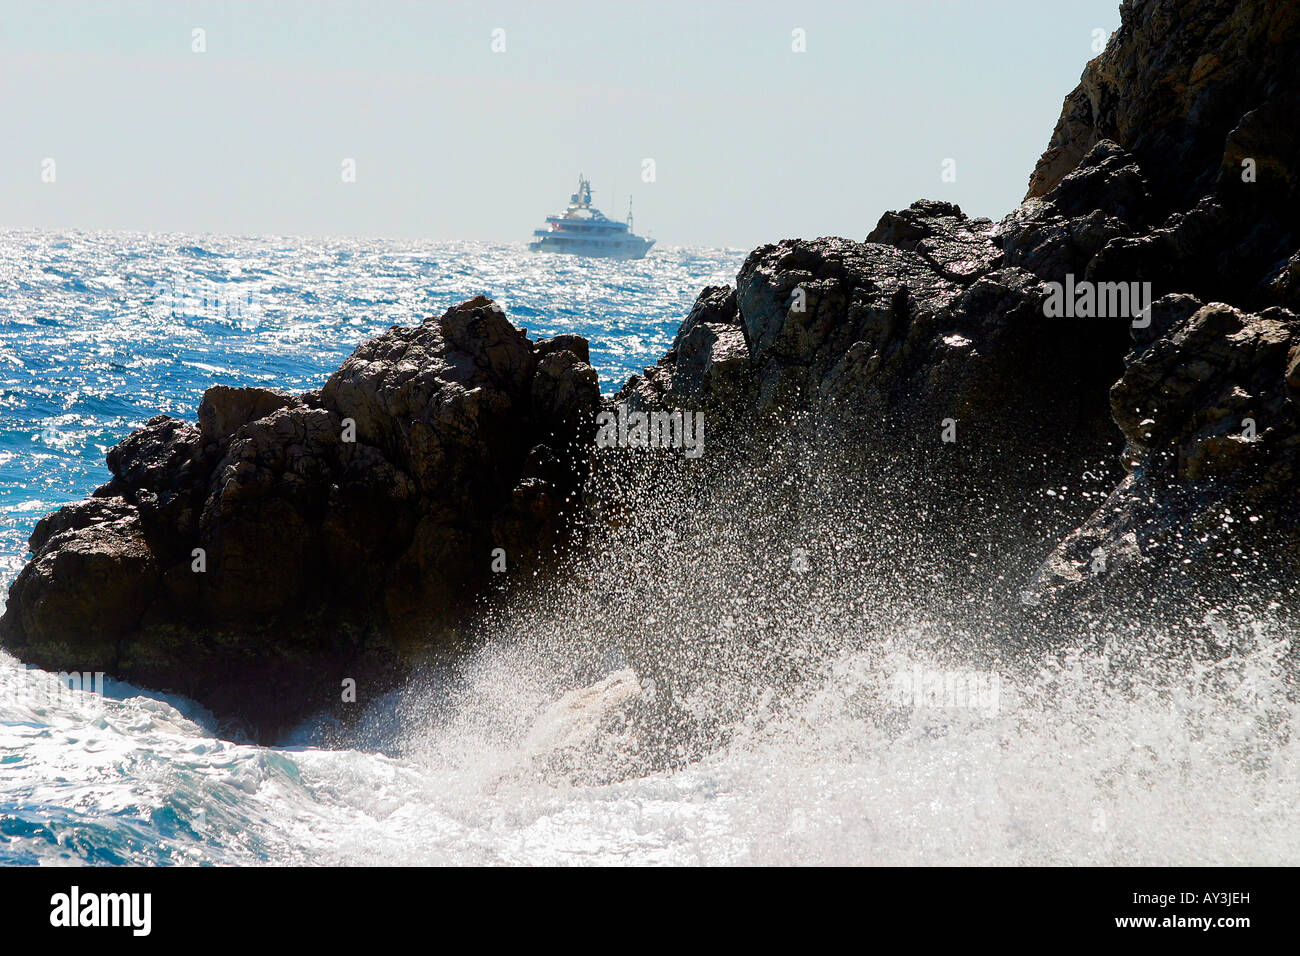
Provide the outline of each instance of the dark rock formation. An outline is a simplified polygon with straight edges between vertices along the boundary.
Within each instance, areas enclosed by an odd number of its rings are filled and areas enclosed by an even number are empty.
[[[378,680],[403,659],[447,642],[471,597],[490,572],[493,548],[504,548],[509,568],[520,566],[562,534],[566,503],[579,487],[600,393],[584,339],[567,335],[534,345],[488,300],[479,298],[413,328],[397,327],[358,348],[316,393],[297,396],[265,389],[213,387],[203,397],[196,424],[158,416],[108,452],[112,480],[91,497],[42,519],[29,540],[34,557],[13,583],[0,632],[5,647],[27,662],[58,669],[105,670],[120,678],[192,696],[223,716],[239,716],[262,734],[339,699],[343,677]]]
[[[1045,318],[1043,280],[1023,267],[1008,265],[995,224],[970,219],[952,204],[920,200],[907,210],[887,213],[864,242],[835,238],[788,240],[758,248],[744,261],[734,288],[704,290],[663,361],[630,380],[616,399],[645,409],[668,406],[705,409],[711,430],[710,448],[749,459],[749,467],[834,470],[846,491],[863,475],[889,476],[898,508],[925,512],[924,533],[966,550],[1007,553],[1006,543],[1033,527],[1035,534],[1062,534],[1088,514],[1078,502],[1046,521],[1033,510],[1044,487],[1075,481],[1086,468],[1104,475],[1120,446],[1107,415],[1106,390],[1120,373],[1128,323]],[[995,561],[984,566],[995,577]]]
[[[1096,426],[1106,410],[1101,394],[1118,373],[1127,334],[1123,323],[1045,321],[1041,279],[1020,267],[1008,267],[991,221],[971,220],[952,204],[921,201],[904,211],[887,213],[864,243],[835,238],[789,240],[755,249],[742,266],[735,289],[705,289],[663,361],[628,381],[621,398],[641,404],[703,405],[718,416],[798,417],[815,435],[902,432],[907,441],[939,445],[942,419],[951,418],[982,447],[1019,445],[1025,459],[1051,450],[1062,427],[1071,430],[1090,453],[1103,454],[1111,438]]]
[[[1300,383],[1300,6],[1262,0],[1124,0],[1121,27],[1069,96],[1022,205],[997,224],[930,200],[884,215],[866,239],[785,240],[753,250],[731,287],[704,289],[662,361],[629,381],[615,399],[640,409],[681,408],[707,412],[711,447],[736,455],[716,467],[806,468],[813,449],[835,446],[847,496],[894,468],[919,477],[910,497],[884,498],[918,525],[903,532],[965,565],[977,554],[996,578],[1042,609],[1106,604],[1145,615],[1157,597],[1177,605],[1187,593],[1217,600],[1216,583],[1239,581],[1292,601],[1300,562],[1300,425],[1296,405]],[[268,727],[337,699],[340,677],[379,672],[417,651],[445,646],[489,567],[490,548],[504,547],[513,565],[557,540],[581,477],[600,399],[583,340],[571,335],[533,345],[481,298],[415,328],[398,328],[360,347],[316,394],[214,387],[204,398],[196,424],[157,417],[108,454],[113,479],[92,498],[42,519],[30,539],[34,558],[12,585],[0,640],[24,660],[60,669],[101,670],[195,698]],[[1047,283],[1150,283],[1151,309],[1088,319],[1048,316]],[[1100,510],[1078,499],[1046,509],[1045,492],[1088,470],[1116,488]],[[790,524],[810,499],[792,483]],[[995,544],[1014,553],[998,568]]]
[[[1293,607],[1300,556],[1296,516],[1297,412],[1290,376],[1300,292],[1300,129],[1300,7],[1290,3],[1130,1],[1122,6],[1123,25],[1071,95],[1030,184],[1029,199],[1002,224],[1008,256],[1048,279],[1067,271],[1098,281],[1150,282],[1156,301],[1149,329],[1135,329],[1124,374],[1111,391],[1113,417],[1126,439],[1126,477],[1105,505],[1054,550],[1026,593],[1028,601],[1151,608],[1156,600],[1186,609],[1190,600],[1208,604],[1268,592]],[[1063,205],[1061,191],[1109,163],[1133,183],[1120,209],[1112,189],[1105,200]],[[1088,231],[1088,205],[1096,206],[1095,226]]]
[[[1300,293],[1300,6],[1255,0],[1124,0],[1121,27],[1069,96],[1022,205],[998,224],[969,220],[951,205],[924,201],[885,215],[864,244],[842,239],[792,240],[754,250],[740,271],[735,290],[706,289],[663,362],[630,381],[620,397],[636,404],[703,405],[720,422],[764,423],[760,444],[772,440],[772,423],[796,421],[820,440],[834,434],[860,441],[867,464],[911,454],[935,480],[957,477],[965,494],[988,506],[1024,507],[1058,477],[1074,477],[1106,450],[1115,423],[1126,440],[1125,477],[1105,505],[1053,551],[1025,596],[1032,603],[1128,597],[1139,607],[1159,593],[1175,606],[1187,593],[1220,600],[1224,582],[1243,581],[1290,594],[1300,568],[1296,508],[1295,320]],[[1045,317],[1044,283],[1118,284],[1150,293],[1150,314],[1076,320]],[[934,440],[940,419],[956,420],[960,439],[947,454]]]
[[[1027,198],[1044,195],[1074,169],[1097,142],[1106,138],[1124,144],[1158,182],[1157,192],[1170,204],[1186,207],[1208,192],[1217,180],[1227,141],[1237,139],[1261,119],[1255,111],[1275,108],[1298,91],[1296,36],[1300,29],[1300,9],[1291,3],[1259,0],[1126,0],[1121,5],[1122,24],[1102,54],[1087,65],[1078,87],[1068,95],[1050,142],[1032,174]],[[1279,145],[1275,129],[1265,137],[1273,149]]]
[[[1088,64],[1078,87],[1069,95],[1047,149],[1031,177],[1027,199],[1047,196],[1105,139],[1122,145],[1142,171],[1153,199],[1147,215],[1152,229],[1140,236],[1112,241],[1095,268],[1101,277],[1153,281],[1157,295],[1184,292],[1253,309],[1279,304],[1297,310],[1297,213],[1300,209],[1300,144],[1294,125],[1300,109],[1300,6],[1266,0],[1124,0],[1121,25],[1104,53]]]
[[[1222,303],[1204,305],[1189,296],[1169,296],[1155,304],[1152,335],[1138,340],[1127,359],[1125,375],[1111,389],[1112,412],[1127,441],[1126,463],[1130,471],[1103,507],[1055,548],[1025,594],[1029,603],[1075,599],[1086,605],[1135,607],[1175,601],[1181,614],[1201,603],[1207,611],[1227,598],[1295,607],[1300,566],[1300,407],[1300,319],[1280,307],[1249,315]]]
[[[656,366],[645,370],[644,377],[634,375],[617,398],[638,406],[679,405],[700,398],[721,409],[739,406],[749,377],[749,348],[737,309],[736,294],[730,287],[706,287],[683,322],[669,350]]]
[[[1004,219],[998,234],[1009,264],[1025,268],[1045,281],[1062,282],[1070,275],[1093,281],[1098,277],[1091,270],[1095,259],[1113,240],[1134,236],[1146,223],[1152,207],[1146,181],[1132,157],[1109,139],[1100,141],[1089,152],[1078,166],[1042,198],[1029,199]]]

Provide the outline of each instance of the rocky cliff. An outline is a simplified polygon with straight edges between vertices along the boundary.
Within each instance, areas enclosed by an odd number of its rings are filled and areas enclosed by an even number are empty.
[[[224,717],[239,717],[261,736],[341,699],[343,679],[362,680],[366,694],[414,653],[446,647],[495,560],[513,569],[562,539],[566,505],[578,488],[600,394],[584,339],[571,335],[533,344],[488,300],[478,298],[414,327],[397,327],[358,348],[317,392],[298,396],[260,388],[211,387],[204,396],[194,424],[160,415],[107,453],[112,479],[91,497],[40,520],[29,541],[33,557],[13,583],[0,629],[3,645],[25,661],[58,670],[106,671],[123,679],[192,696]]]
[[[1126,441],[1124,464],[1129,473],[1102,508],[1052,552],[1028,592],[1029,600],[1074,598],[1149,607],[1156,595],[1241,596],[1265,605],[1270,595],[1293,606],[1300,553],[1297,549],[1297,346],[1300,279],[1300,130],[1300,5],[1277,2],[1126,2],[1121,27],[1069,96],[1047,150],[1032,175],[1027,202],[1003,224],[1007,236],[1020,248],[1049,231],[1073,235],[1086,221],[1081,209],[1046,213],[1054,195],[1110,141],[1130,157],[1130,191],[1111,189],[1087,202],[1105,217],[1110,236],[1087,247],[1091,255],[1072,267],[1095,281],[1150,282],[1155,303],[1148,328],[1134,329],[1123,374],[1110,390],[1112,417]],[[1042,253],[1028,252],[1027,265],[1047,277]],[[1074,248],[1078,241],[1045,245]]]
[[[993,575],[1022,601],[1028,618],[1101,604],[1129,617],[1244,595],[1292,602],[1300,559],[1300,322],[1299,180],[1300,6],[1260,0],[1124,0],[1121,26],[1069,96],[1022,204],[999,222],[969,218],[952,204],[924,200],[884,216],[864,239],[785,240],[753,250],[731,287],[705,288],[662,361],[627,383],[614,401],[639,409],[702,409],[729,468],[753,466],[776,446],[833,450],[837,467],[868,482],[905,462],[930,496],[892,503],[925,512],[930,545],[958,556],[1014,551]],[[447,647],[498,546],[520,561],[557,543],[586,470],[599,394],[583,341],[573,336],[532,344],[484,299],[411,329],[397,328],[358,349],[318,393],[296,396],[260,389],[211,389],[194,424],[156,418],[108,454],[113,479],[90,499],[42,519],[31,538],[33,558],[12,586],[0,640],[25,660],[58,669],[97,669],[196,697],[223,713],[274,723],[337,696],[340,677],[395,664],[413,648]],[[1084,475],[1106,489],[1105,499],[1044,496]]]
[[[1290,3],[1125,0],[1122,25],[1070,95],[1022,204],[999,223],[969,219],[950,204],[923,201],[885,215],[866,239],[787,240],[752,252],[732,288],[705,289],[666,358],[627,385],[622,397],[640,405],[705,405],[722,421],[800,421],[819,438],[850,435],[859,441],[860,468],[909,455],[938,480],[955,477],[966,496],[1011,515],[1042,507],[1042,489],[1103,470],[1099,457],[1123,468],[1107,501],[1053,549],[1023,591],[1026,604],[1046,608],[1063,603],[1130,605],[1148,614],[1155,595],[1176,606],[1190,594],[1212,602],[1262,588],[1292,599],[1299,564],[1296,475],[1300,249],[1300,132],[1300,7]],[[1053,313],[1050,284],[1126,293],[1151,305],[1110,315]],[[958,501],[935,499],[959,527],[971,516]],[[955,440],[946,446],[937,439],[942,421],[955,424]],[[1071,505],[1056,501],[1056,518],[1071,517]]]

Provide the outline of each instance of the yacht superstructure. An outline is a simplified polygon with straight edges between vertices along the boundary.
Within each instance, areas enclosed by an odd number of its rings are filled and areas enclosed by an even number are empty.
[[[633,221],[630,206],[627,221],[621,222],[608,219],[601,211],[592,206],[590,182],[580,175],[577,191],[572,195],[564,213],[547,217],[547,226],[534,231],[534,240],[529,245],[530,250],[587,256],[626,259],[641,259],[655,242],[638,236],[632,232]]]

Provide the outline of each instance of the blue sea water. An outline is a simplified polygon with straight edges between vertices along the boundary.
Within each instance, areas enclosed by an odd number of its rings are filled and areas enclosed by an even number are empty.
[[[978,622],[938,620],[884,631],[837,657],[785,711],[773,716],[766,692],[750,703],[728,746],[676,771],[586,776],[549,770],[549,755],[586,732],[636,678],[616,665],[594,690],[558,688],[534,648],[598,633],[603,595],[576,581],[552,611],[520,618],[520,636],[469,661],[459,692],[430,714],[433,688],[414,685],[367,704],[364,732],[344,745],[309,723],[278,747],[260,747],[225,739],[194,703],[106,679],[103,694],[69,690],[0,651],[0,864],[548,863],[1297,863],[1300,855],[1300,715],[1283,678],[1290,640],[1257,621],[1239,635],[1221,621],[1190,622],[1188,630],[1241,648],[1213,669],[1152,667],[1115,674],[1108,655],[1064,647],[1027,683],[1005,679],[998,713],[915,713],[906,733],[884,732],[872,714],[883,676],[920,666],[931,635],[978,629]],[[741,251],[658,248],[645,260],[627,263],[532,256],[521,245],[8,231],[0,234],[0,586],[6,587],[26,559],[25,539],[40,516],[105,482],[104,451],[154,414],[192,418],[203,390],[216,383],[314,389],[359,342],[394,324],[410,324],[477,294],[489,294],[536,337],[574,330],[588,337],[605,392],[662,355],[701,286],[733,281]],[[733,625],[729,608],[674,634],[654,616],[668,590],[705,587],[690,553],[671,566],[652,542],[648,560],[625,567],[619,600],[643,600],[646,630],[668,643]],[[844,616],[810,604],[790,642],[820,645]],[[623,767],[616,736],[601,741],[601,767]],[[864,600],[888,604],[892,596],[863,580]]]
[[[23,560],[26,538],[37,519],[60,504],[80,498],[108,478],[103,459],[107,449],[155,414],[194,419],[201,393],[213,384],[264,385],[302,392],[319,386],[357,345],[394,324],[411,324],[476,295],[491,296],[535,339],[569,331],[586,335],[606,393],[663,355],[701,286],[733,281],[742,251],[668,247],[631,262],[531,254],[523,243],[423,242],[347,239],[250,238],[116,233],[0,231],[0,575],[13,576]]]
[[[744,254],[739,250],[660,247],[647,259],[629,262],[531,254],[523,243],[443,242],[9,230],[0,233],[0,585],[5,589],[26,560],[26,539],[38,518],[106,482],[105,452],[154,414],[194,419],[201,393],[213,384],[264,385],[299,391],[317,388],[358,344],[395,324],[411,324],[476,295],[490,295],[533,339],[573,331],[587,336],[605,393],[662,356],[701,286],[732,281]],[[229,789],[232,804],[265,782],[294,786],[299,774],[288,757],[218,741],[186,742],[172,761],[148,749],[156,734],[202,734],[160,699],[140,697],[129,707],[86,697],[97,709],[88,718],[79,695],[49,695],[41,675],[4,656],[0,723],[0,864],[74,860],[98,863],[291,859],[311,855],[307,847],[267,851],[246,834],[247,817],[234,813],[227,834],[237,847],[194,853],[173,843],[178,836],[195,837],[194,814],[205,806],[199,784]],[[211,833],[221,833],[226,812],[213,809]],[[97,796],[105,786],[130,790],[130,796]],[[109,680],[109,696],[134,692]]]

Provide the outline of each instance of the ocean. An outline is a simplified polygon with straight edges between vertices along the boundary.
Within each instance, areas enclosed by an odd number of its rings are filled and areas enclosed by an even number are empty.
[[[1218,664],[1144,657],[1080,639],[1027,672],[955,671],[931,658],[937,632],[981,638],[979,620],[934,619],[923,606],[875,623],[845,624],[839,609],[810,600],[777,636],[790,647],[830,647],[845,628],[860,627],[865,640],[813,657],[781,704],[741,681],[718,689],[733,729],[717,749],[667,768],[636,770],[616,734],[600,740],[601,772],[576,772],[546,761],[576,706],[547,674],[553,655],[599,625],[613,575],[622,601],[643,601],[646,630],[674,641],[702,629],[726,634],[754,613],[743,590],[734,603],[683,600],[660,621],[655,609],[665,593],[727,591],[703,563],[662,547],[653,558],[608,556],[600,592],[579,580],[566,600],[500,617],[501,642],[467,660],[452,688],[421,680],[368,703],[366,719],[346,737],[310,721],[274,748],[222,739],[209,715],[191,702],[105,679],[102,695],[58,689],[48,676],[0,652],[0,864],[316,864],[1215,863],[1293,863],[1300,858],[1300,715],[1283,678],[1290,636],[1271,627],[1263,605],[1231,617],[1187,622],[1185,632],[1153,636],[1157,642],[1216,642]],[[522,244],[7,231],[0,233],[0,583],[6,588],[25,560],[25,539],[40,516],[106,482],[105,451],[156,413],[192,419],[203,390],[216,383],[314,389],[362,340],[483,293],[535,337],[573,331],[586,335],[606,394],[664,353],[700,287],[733,281],[743,251],[657,247],[647,259],[627,263],[530,255]],[[902,686],[914,697],[901,723],[878,716]],[[600,692],[617,695],[628,672],[616,654]],[[862,602],[884,608],[897,599],[863,578]]]

